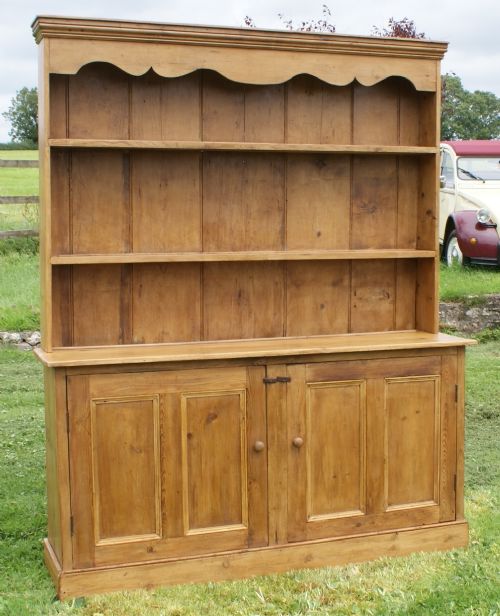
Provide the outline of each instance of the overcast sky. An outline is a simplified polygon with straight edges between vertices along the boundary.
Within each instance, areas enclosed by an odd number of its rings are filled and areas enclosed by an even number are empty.
[[[406,16],[414,20],[418,31],[423,31],[429,39],[449,42],[450,46],[443,64],[443,72],[453,72],[460,76],[465,87],[470,90],[488,90],[500,97],[500,2],[496,0],[408,0],[404,1],[386,0],[355,0],[348,2],[320,0],[316,3],[293,0],[214,0],[210,2],[199,0],[87,0],[0,0],[0,112],[5,111],[16,91],[23,87],[37,85],[37,61],[36,46],[32,37],[30,25],[36,15],[58,15],[78,17],[98,17],[165,22],[236,26],[242,26],[245,15],[250,15],[259,28],[280,28],[279,12],[297,23],[302,20],[322,18],[322,1],[327,3],[332,13],[331,22],[335,24],[338,33],[369,35],[373,26],[383,27],[391,16],[399,20]],[[8,141],[8,125],[0,115],[0,142]]]

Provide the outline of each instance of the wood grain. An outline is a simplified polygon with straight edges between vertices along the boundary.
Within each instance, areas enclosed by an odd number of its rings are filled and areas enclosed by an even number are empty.
[[[336,381],[308,384],[306,414],[306,432],[308,440],[308,449],[303,453],[307,470],[307,517],[310,522],[349,515],[361,514],[365,512],[366,486],[365,468],[366,442],[366,385],[364,381]]]
[[[351,182],[350,161],[348,156],[326,156],[320,157],[308,155],[296,156],[289,155],[287,162],[287,181],[286,240],[287,248],[292,250],[303,249],[325,249],[336,250],[349,249],[350,219],[350,198]]]
[[[212,153],[203,157],[203,250],[210,251],[279,250],[284,248],[284,211],[285,205],[284,162],[283,158],[269,155]]]
[[[246,402],[244,392],[229,390],[214,393],[204,392],[183,395],[181,402],[182,426],[183,466],[184,532],[188,534],[195,532],[206,532],[210,530],[248,526],[246,420]]]
[[[129,224],[129,161],[127,156],[118,152],[82,152],[72,152],[70,185],[71,193],[71,250],[78,253],[113,252],[126,252],[130,250]]]
[[[474,345],[475,341],[439,333],[435,334],[418,331],[404,332],[374,332],[370,333],[326,336],[294,337],[275,339],[209,341],[196,343],[144,345],[128,345],[79,348],[57,348],[50,353],[40,349],[35,349],[35,355],[46,365],[50,367],[91,366],[161,363],[264,357],[270,358],[303,355],[356,353],[370,351],[374,352],[391,350],[447,348],[452,347]]]
[[[317,335],[345,332],[348,328],[349,314],[349,278],[350,268],[348,262],[295,262],[287,264],[286,336]]]
[[[292,143],[302,143],[351,144],[351,116],[352,94],[351,87],[331,87],[309,75],[301,75],[291,80],[287,86],[287,142]]]
[[[99,139],[48,139],[49,146],[53,148],[98,149],[147,149],[221,151],[291,152],[299,153],[308,152],[316,153],[363,154],[380,154],[417,155],[436,154],[440,151],[437,146],[418,146],[359,144],[349,144],[345,145],[306,143],[308,144],[265,142],[227,141],[193,140],[156,140],[124,139]]]
[[[158,398],[149,398],[96,400],[92,402],[91,435],[93,483],[93,502],[95,538],[97,544],[134,541],[142,537],[159,537],[161,533],[159,420]]]
[[[352,193],[351,248],[356,249],[396,248],[397,198],[397,160],[392,157],[377,158],[371,157],[354,157],[352,164]]]
[[[51,257],[51,265],[84,264],[139,263],[186,262],[277,261],[301,261],[391,259],[409,259],[432,258],[436,257],[436,251],[387,249],[361,250],[294,250],[272,251],[265,250],[253,251],[241,251],[229,252],[225,251],[193,252],[131,253],[82,255],[83,254],[59,255]]]
[[[122,267],[116,265],[90,266],[75,266],[72,273],[73,345],[97,345],[130,343],[130,315],[128,309],[130,302],[130,277]]]
[[[131,177],[132,245],[134,253],[154,253],[201,250],[201,181],[200,160],[198,154],[185,152],[175,154],[171,153],[151,151],[152,152],[135,152],[131,158]]]
[[[203,265],[203,340],[221,340],[253,338],[281,337],[284,333],[284,283],[283,266],[279,263],[215,263]]]
[[[380,144],[398,144],[398,127],[399,101],[397,81],[393,79],[388,79],[380,83],[367,87],[360,84],[354,84],[353,89],[353,143]]]
[[[138,264],[133,267],[132,290],[132,342],[140,344],[149,343],[182,342],[197,341],[201,339],[201,306],[200,283],[200,266],[196,264],[185,263],[181,264]]]
[[[440,453],[439,448],[440,436],[440,385],[439,376],[427,376],[415,377],[393,377],[386,380],[386,508],[402,508],[418,502],[438,503],[439,497]]]
[[[128,76],[114,66],[98,63],[93,63],[84,67],[75,75],[69,76],[68,95],[68,138],[88,138],[129,139],[129,81]]]
[[[394,263],[389,261],[353,261],[351,268],[350,330],[357,333],[365,331],[381,331],[394,329],[395,281],[395,272]]]
[[[287,428],[290,424],[288,417],[289,405],[293,398],[288,402],[289,385],[282,383],[275,383],[266,386],[266,400],[268,428],[268,442],[267,446],[268,464],[268,487],[275,486],[268,491],[268,542],[270,546],[286,544],[293,512],[282,504],[288,492],[288,476],[287,453],[289,445]],[[292,367],[281,364],[266,366],[266,377],[271,379],[280,376],[289,376],[295,384],[294,374],[300,367]]]

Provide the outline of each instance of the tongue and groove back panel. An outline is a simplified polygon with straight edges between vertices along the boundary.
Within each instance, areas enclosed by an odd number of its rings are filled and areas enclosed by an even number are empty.
[[[52,209],[52,255],[98,255],[383,249],[433,249],[433,222],[427,215],[436,193],[419,189],[434,170],[434,155],[264,152],[53,148],[51,157]],[[419,320],[416,288],[420,277],[433,269],[433,259],[405,259],[270,261],[263,261],[57,265],[52,268],[53,342],[55,347],[256,338],[415,329]],[[343,87],[327,85],[306,74],[279,85],[255,86],[234,83],[211,71],[198,71],[184,77],[169,79],[150,73],[134,78],[107,64],[95,63],[83,67],[76,75],[51,75],[51,139],[112,139],[352,145],[432,146],[436,141],[431,120],[435,94],[417,91],[405,78],[390,78],[368,88],[355,82]]]

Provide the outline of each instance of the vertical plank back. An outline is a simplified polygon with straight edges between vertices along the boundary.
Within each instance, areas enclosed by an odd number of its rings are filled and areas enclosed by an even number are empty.
[[[72,253],[94,253],[126,252],[130,250],[129,181],[129,158],[127,154],[111,151],[95,152],[82,150],[73,152],[71,156],[71,195],[70,199],[72,242]]]
[[[166,152],[146,151],[131,153],[131,162],[130,186],[132,219],[132,246],[134,252],[154,252],[152,253],[201,250],[201,191],[200,154],[192,152]]]
[[[203,249],[207,251],[244,250],[279,250],[284,248],[284,159],[282,155],[266,154],[241,154],[211,153],[203,157]]]
[[[369,87],[355,83],[353,93],[353,144],[374,144],[385,145],[398,143],[399,95],[398,82],[391,78]]]
[[[280,85],[258,86],[246,85],[244,89],[244,100],[245,108],[244,115],[245,141],[250,142],[272,142],[281,143],[285,141],[285,85]]]
[[[68,113],[68,137],[75,138],[129,139],[129,77],[117,68],[107,64],[99,63],[93,63],[83,67],[77,74],[69,76]]]
[[[352,91],[351,86],[342,87],[330,86],[313,77],[306,75],[302,75],[291,80],[287,85],[287,143],[316,143],[347,144],[351,142],[351,106]]]
[[[287,235],[286,244],[288,249],[349,249],[351,175],[350,170],[350,160],[349,156],[289,155],[287,162],[287,209],[286,213]]]
[[[223,78],[207,70],[203,75],[202,132],[202,139],[206,141],[244,141],[245,123],[244,90],[240,85]]]
[[[351,240],[351,249],[396,248],[397,198],[397,162],[395,157],[388,156],[378,157],[354,156],[353,160]]]

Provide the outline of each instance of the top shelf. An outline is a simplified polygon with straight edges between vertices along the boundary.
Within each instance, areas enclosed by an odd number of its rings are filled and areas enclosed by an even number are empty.
[[[48,143],[51,148],[102,149],[145,149],[168,150],[215,151],[240,151],[300,153],[332,153],[355,154],[396,154],[400,155],[431,154],[437,154],[440,148],[434,147],[391,145],[352,145],[318,144],[275,143],[235,142],[189,141],[93,139],[49,139]]]

